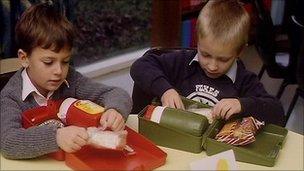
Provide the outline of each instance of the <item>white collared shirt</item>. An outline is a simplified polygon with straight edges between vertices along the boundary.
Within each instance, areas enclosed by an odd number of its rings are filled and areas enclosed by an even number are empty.
[[[32,94],[35,100],[38,104],[40,106],[47,106],[47,100],[49,100],[52,95],[53,95],[54,91],[50,91],[45,98],[37,89],[33,84],[30,79],[25,69],[24,68],[21,74],[23,83],[22,88],[22,101],[23,101],[31,94]]]
[[[235,59],[232,65],[225,75],[230,78],[233,83],[235,82],[237,71],[237,63]],[[194,58],[190,61],[189,65],[190,65],[194,62],[192,61],[197,61],[198,63],[198,54],[196,54]]]

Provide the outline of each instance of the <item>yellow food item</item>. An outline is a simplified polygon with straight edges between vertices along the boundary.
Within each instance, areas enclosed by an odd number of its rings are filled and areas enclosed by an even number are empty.
[[[227,170],[228,171],[229,169],[229,165],[227,160],[225,159],[219,159],[217,163],[216,171],[217,169],[217,171],[222,170],[220,171]]]

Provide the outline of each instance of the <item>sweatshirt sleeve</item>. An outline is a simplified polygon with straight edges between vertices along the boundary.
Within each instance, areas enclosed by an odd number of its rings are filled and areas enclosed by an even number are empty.
[[[185,60],[180,58],[183,58],[182,53],[165,53],[160,55],[156,53],[153,53],[153,49],[149,51],[140,58],[133,63],[131,67],[130,74],[135,83],[145,92],[152,95],[152,96],[161,97],[164,92],[169,89],[173,88],[175,80],[177,79],[179,74],[183,69]]]
[[[259,120],[264,121],[267,123],[271,123],[276,124],[282,126],[284,125],[284,110],[282,105],[280,101],[275,97],[268,94],[264,88],[262,83],[258,80],[258,78],[255,74],[248,72],[248,73],[244,75],[244,79],[241,86],[241,90],[240,97],[239,99],[242,107],[242,111],[241,114],[244,115],[250,115],[258,119]]]
[[[1,105],[1,154],[5,157],[11,159],[24,159],[33,158],[59,150],[57,143],[56,138],[57,127],[53,125],[36,126],[26,129],[23,128],[21,122],[22,124],[21,110],[17,103],[13,99],[8,96],[2,97],[0,101]]]
[[[126,91],[122,89],[117,87],[109,86],[95,82],[92,80],[84,76],[78,72],[73,69],[72,68],[71,76],[70,80],[76,80],[75,83],[75,88],[76,98],[83,99],[87,99],[92,101],[98,104],[103,106],[107,109],[111,108],[116,110],[120,113],[121,113],[125,120],[126,120],[131,111],[132,105],[131,97],[130,96]]]

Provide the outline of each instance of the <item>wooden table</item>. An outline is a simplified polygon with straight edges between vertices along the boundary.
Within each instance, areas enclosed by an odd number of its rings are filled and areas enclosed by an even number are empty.
[[[303,161],[303,135],[298,134],[291,131],[289,131],[287,135],[285,144],[280,152],[276,163],[274,167],[268,167],[257,165],[240,162],[237,162],[239,170],[304,170]],[[9,160],[2,157],[1,154],[1,170],[72,170],[66,166],[64,162],[55,160],[48,158],[44,157],[36,159],[26,160]],[[199,160],[207,156],[204,151],[199,154],[196,154],[173,149],[163,147],[159,147],[163,150],[168,154],[166,164],[161,167],[157,168],[157,170],[190,170],[190,167],[189,163],[193,161]],[[127,125],[131,128],[137,131],[138,127],[138,120],[137,115],[130,115],[127,121]]]

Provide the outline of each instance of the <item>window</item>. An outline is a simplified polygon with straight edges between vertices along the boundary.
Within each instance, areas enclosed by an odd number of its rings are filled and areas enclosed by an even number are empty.
[[[121,53],[124,53],[145,46],[149,46],[150,42],[150,21],[152,0],[147,1],[139,0],[105,0],[101,1],[91,0],[78,0],[73,6],[71,19],[77,31],[77,35],[75,40],[74,57],[74,65],[79,66],[92,63],[98,60],[103,60]]]
[[[65,13],[70,21],[74,24],[76,31],[76,35],[73,54],[73,65],[77,67],[96,62],[98,60],[104,60],[114,56],[120,54],[150,45],[150,30],[151,26],[150,21],[152,0],[70,0],[53,0],[53,2],[58,4],[65,9]],[[17,1],[0,1],[0,13],[1,23],[5,27],[0,29],[1,40],[0,53],[2,58],[17,57],[16,49],[14,41],[14,28],[17,20],[21,13],[32,4],[41,2],[45,2],[45,0],[27,0]]]

